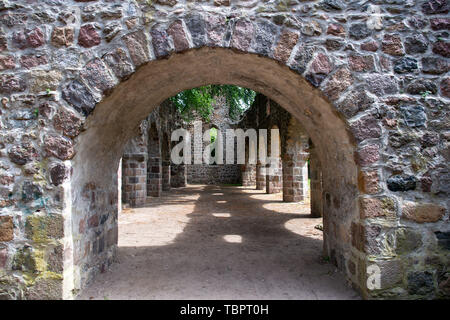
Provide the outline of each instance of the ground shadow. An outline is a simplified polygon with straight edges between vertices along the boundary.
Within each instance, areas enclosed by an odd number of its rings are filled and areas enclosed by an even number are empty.
[[[354,299],[359,297],[346,283],[343,275],[322,257],[322,241],[313,226],[321,220],[311,218],[306,206],[298,212],[282,212],[269,208],[283,204],[278,200],[261,192],[241,187],[204,185],[175,189],[163,193],[162,198],[154,198],[147,207],[158,212],[158,217],[163,220],[160,228],[170,228],[164,232],[154,225],[151,229],[144,208],[136,209],[137,214],[143,215],[130,227],[120,225],[120,235],[135,240],[119,241],[118,260],[106,273],[99,275],[93,284],[82,294],[81,299],[97,298],[122,299]],[[167,236],[158,245],[154,245],[156,237],[162,234]],[[164,225],[164,218],[173,223],[173,229]],[[184,215],[177,215],[182,211],[189,212]]]

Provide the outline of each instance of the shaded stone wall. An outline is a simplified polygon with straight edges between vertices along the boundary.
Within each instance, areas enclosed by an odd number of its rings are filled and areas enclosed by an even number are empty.
[[[1,97],[0,162],[0,270],[2,298],[71,298],[112,261],[117,243],[117,170],[124,146],[135,134],[134,130],[153,108],[180,90],[210,83],[234,83],[261,92],[284,107],[301,123],[315,145],[322,166],[324,215],[324,253],[366,298],[433,298],[449,296],[449,151],[448,119],[449,89],[449,5],[447,0],[427,0],[411,2],[381,2],[362,4],[358,1],[228,1],[136,1],[132,0],[62,1],[17,0],[0,2],[0,93]],[[367,266],[378,265],[382,274],[381,288],[375,291],[367,287]],[[63,248],[63,254],[51,255],[52,249]]]

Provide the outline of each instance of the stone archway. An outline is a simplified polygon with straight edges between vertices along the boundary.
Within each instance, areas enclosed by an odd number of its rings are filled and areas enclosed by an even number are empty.
[[[181,90],[212,83],[235,84],[261,92],[291,113],[303,126],[313,143],[323,174],[324,251],[365,297],[431,297],[448,296],[449,273],[448,268],[448,139],[442,119],[448,116],[449,81],[448,42],[438,40],[433,45],[422,34],[429,33],[439,40],[442,30],[448,29],[446,2],[432,0],[406,8],[396,24],[397,15],[383,5],[363,7],[357,22],[342,15],[356,12],[353,4],[328,5],[324,3],[312,8],[303,3],[254,2],[202,3],[198,8],[179,0],[168,3],[140,1],[80,1],[64,5],[27,1],[5,2],[4,30],[0,34],[2,57],[0,88],[2,96],[2,182],[3,186],[0,219],[1,294],[13,298],[70,298],[113,260],[117,235],[117,171],[124,144],[153,107]],[[381,273],[381,290],[368,290],[366,280],[369,265],[374,265]]]
[[[354,159],[356,147],[344,121],[338,117],[331,104],[303,78],[285,66],[272,59],[228,49],[206,47],[172,55],[167,59],[157,60],[144,65],[130,78],[116,87],[111,94],[95,107],[95,111],[87,117],[86,130],[77,139],[75,147],[77,151],[72,163],[73,172],[72,181],[72,199],[76,199],[71,206],[75,210],[72,214],[72,238],[81,240],[73,244],[74,261],[78,261],[79,265],[74,265],[74,285],[82,287],[85,282],[112,259],[115,247],[116,219],[114,215],[116,202],[111,201],[116,197],[115,174],[123,144],[129,139],[134,127],[151,111],[151,106],[155,106],[181,90],[211,83],[232,83],[259,91],[276,101],[288,110],[305,125],[305,129],[317,143],[319,156],[326,165],[324,172],[324,189],[338,206],[332,204],[328,208],[325,223],[333,232],[328,231],[325,250],[326,254],[333,257],[340,268],[345,269],[357,252],[348,236],[351,225],[359,222],[359,213],[357,204],[358,190],[358,166]],[[93,215],[105,216],[105,223],[84,234],[79,233],[78,226],[83,219],[88,219]],[[98,210],[93,210],[92,198],[83,199],[82,190],[76,186],[94,186],[95,201],[102,201],[103,206],[94,206]],[[88,247],[95,249],[98,245],[103,250],[85,252],[86,243],[91,243]],[[97,195],[96,190],[100,190],[107,198]],[[334,228],[338,228],[341,233],[335,233]],[[104,203],[111,204],[106,210]],[[340,172],[339,178],[334,172]],[[80,261],[79,256],[86,257]],[[111,168],[107,174],[106,168]]]

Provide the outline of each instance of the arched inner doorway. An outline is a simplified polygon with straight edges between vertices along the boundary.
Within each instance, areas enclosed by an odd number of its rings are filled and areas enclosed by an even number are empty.
[[[70,196],[66,201],[67,216],[65,228],[66,239],[72,239],[72,243],[66,244],[64,288],[65,298],[81,289],[103,268],[113,260],[117,238],[117,170],[125,143],[131,138],[140,121],[148,115],[154,107],[179,91],[208,84],[233,84],[249,88],[262,93],[282,106],[301,123],[313,142],[322,167],[324,196],[324,250],[336,265],[345,272],[357,287],[360,283],[358,275],[348,271],[350,264],[355,265],[364,255],[351,244],[350,231],[352,223],[359,220],[357,201],[358,191],[358,167],[354,159],[355,145],[345,122],[321,93],[295,72],[273,60],[252,54],[238,53],[230,49],[203,48],[172,55],[167,59],[155,61],[142,66],[131,78],[117,86],[114,91],[99,104],[87,120],[84,132],[77,138],[76,155],[73,160],[73,176],[71,181]],[[80,229],[80,224],[85,222],[92,227]]]

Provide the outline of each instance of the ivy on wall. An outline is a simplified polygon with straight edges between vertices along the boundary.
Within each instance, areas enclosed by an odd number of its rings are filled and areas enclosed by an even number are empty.
[[[236,120],[251,106],[256,96],[256,92],[249,89],[233,85],[210,85],[183,91],[169,99],[175,106],[185,120],[190,121],[194,119],[195,115],[199,115],[203,120],[208,122],[210,121],[210,117],[214,110],[214,106],[215,98],[220,96],[225,97],[227,105],[229,106],[229,114],[231,119]]]

